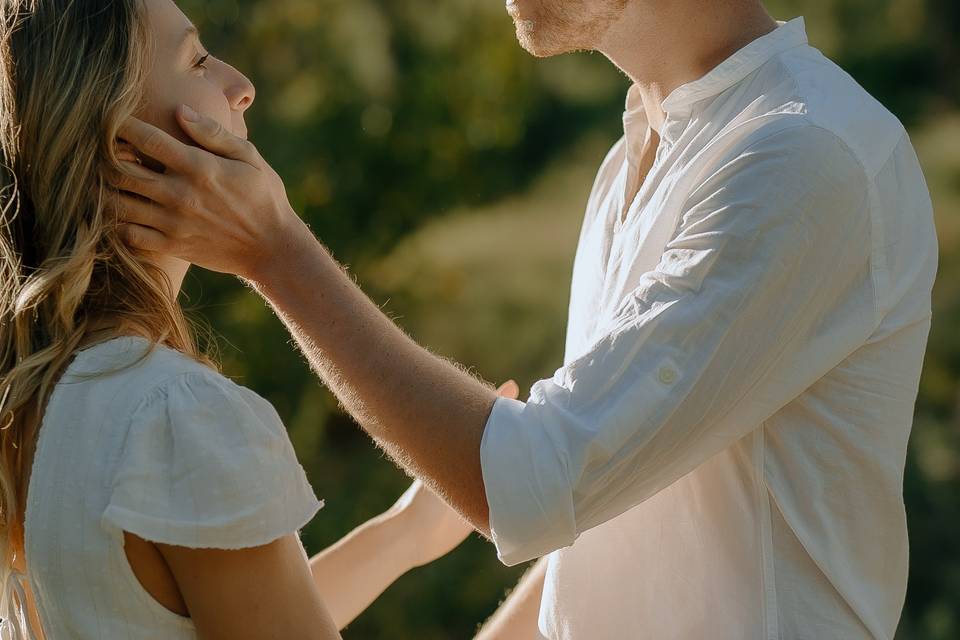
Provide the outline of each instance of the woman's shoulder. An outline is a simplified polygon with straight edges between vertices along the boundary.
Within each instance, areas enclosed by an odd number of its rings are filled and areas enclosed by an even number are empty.
[[[156,400],[179,400],[188,395],[201,401],[210,396],[220,397],[227,396],[247,404],[262,404],[267,402],[251,390],[237,384],[212,367],[170,347],[137,336],[122,336],[105,341],[79,351],[63,377],[64,382],[74,384],[81,383],[83,394],[108,395],[132,409]]]
[[[111,484],[113,493],[102,524],[133,532],[152,541],[195,547],[236,548],[261,544],[304,525],[323,504],[317,499],[296,456],[283,423],[269,402],[210,368],[168,348],[156,346],[146,355],[129,352],[126,358],[143,358],[129,367],[126,376],[150,382],[139,386],[127,416],[124,443]]]

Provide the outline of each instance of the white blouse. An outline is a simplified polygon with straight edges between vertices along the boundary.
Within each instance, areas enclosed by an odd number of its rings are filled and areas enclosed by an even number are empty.
[[[798,18],[757,39],[701,78],[675,89],[662,104],[667,115],[653,167],[637,193],[634,187],[647,121],[637,89],[628,92],[624,137],[606,157],[589,200],[574,265],[565,361],[552,378],[535,382],[527,402],[499,397],[486,424],[480,452],[492,532],[501,559],[511,565],[550,553],[539,625],[548,639],[754,640],[893,637],[906,591],[908,548],[902,489],[905,454],[931,318],[931,293],[939,251],[930,198],[909,137],[899,122],[848,75],[807,43],[803,20]]]
[[[272,406],[262,397],[172,349],[159,346],[149,353],[150,342],[142,338],[124,337],[103,342],[79,352],[53,391],[45,411],[29,485],[25,529],[27,574],[47,639],[195,639],[193,621],[166,609],[143,588],[127,561],[123,547],[124,529],[150,541],[184,546],[232,549],[261,545],[298,530],[311,520],[322,504],[313,493],[283,425]]]

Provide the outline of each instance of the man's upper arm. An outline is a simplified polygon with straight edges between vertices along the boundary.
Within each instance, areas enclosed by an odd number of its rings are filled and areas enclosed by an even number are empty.
[[[341,638],[320,596],[295,533],[286,535],[265,545],[231,550],[157,544],[175,578],[200,637],[206,640],[226,639],[247,640],[283,637],[322,640]]]
[[[481,452],[492,534],[502,560],[511,565],[571,544],[579,533],[616,516],[658,492],[749,432],[849,355],[874,330],[875,298],[871,277],[871,226],[867,177],[860,163],[834,134],[809,124],[768,135],[722,163],[686,200],[678,228],[655,270],[645,273],[632,293],[624,300],[607,332],[588,352],[533,386],[528,403],[498,398],[486,425]]]

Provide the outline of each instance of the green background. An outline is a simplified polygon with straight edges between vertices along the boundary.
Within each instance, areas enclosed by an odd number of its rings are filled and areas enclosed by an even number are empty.
[[[252,139],[284,179],[294,206],[375,301],[421,343],[468,366],[494,384],[513,377],[520,383],[522,400],[534,380],[550,376],[561,363],[572,259],[587,194],[600,161],[621,132],[620,118],[628,82],[602,55],[583,52],[540,61],[520,49],[500,0],[181,0],[180,5],[200,27],[207,48],[251,77],[259,94],[247,118]],[[897,638],[935,640],[960,637],[960,549],[956,543],[960,512],[960,448],[957,382],[960,375],[960,334],[955,329],[960,309],[960,217],[960,6],[953,0],[778,0],[767,5],[780,20],[804,14],[811,42],[833,58],[905,122],[920,155],[934,197],[941,248],[940,275],[934,293],[934,319],[919,395],[904,488],[911,543],[911,570],[907,601]],[[409,481],[343,413],[309,370],[270,309],[237,280],[194,269],[187,278],[185,305],[215,333],[213,343],[226,373],[272,401],[285,421],[313,487],[327,505],[302,534],[308,553],[316,552],[392,503]],[[343,633],[345,638],[467,639],[495,608],[524,567],[503,568],[490,545],[475,536],[448,557],[405,576]]]

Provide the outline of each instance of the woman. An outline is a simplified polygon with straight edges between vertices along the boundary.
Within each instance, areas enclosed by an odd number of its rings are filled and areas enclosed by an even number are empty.
[[[189,265],[174,259],[133,254],[119,241],[108,207],[107,175],[121,170],[115,141],[119,123],[132,114],[184,139],[174,119],[174,106],[185,102],[245,136],[244,113],[255,97],[248,79],[204,50],[195,29],[171,0],[7,0],[0,4],[0,142],[3,154],[0,239],[0,496],[4,637],[91,638],[332,638],[402,572],[440,556],[466,537],[469,527],[417,482],[393,508],[313,559],[307,558],[297,533],[320,508],[275,411],[263,398],[221,376],[198,350],[176,298]],[[516,395],[516,386],[504,386],[501,393]]]

